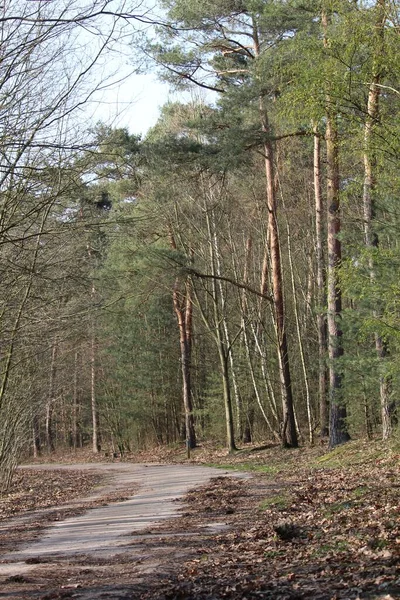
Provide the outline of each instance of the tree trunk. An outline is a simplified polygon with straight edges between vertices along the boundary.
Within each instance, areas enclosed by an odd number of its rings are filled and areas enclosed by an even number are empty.
[[[375,203],[374,194],[376,186],[376,162],[371,143],[374,129],[378,123],[379,115],[380,83],[382,79],[383,67],[382,63],[384,51],[384,31],[386,14],[385,7],[385,0],[378,0],[376,7],[377,13],[376,25],[373,32],[376,38],[375,53],[373,64],[372,80],[369,87],[366,119],[364,131],[364,174],[363,197],[364,225],[365,246],[371,250],[379,246],[379,238],[372,228],[375,215]],[[384,373],[384,364],[385,358],[388,354],[388,346],[377,332],[375,338],[376,353],[381,364],[380,382],[380,395],[382,430],[382,439],[388,439],[392,433],[392,425],[390,411],[390,401],[392,382],[390,376]],[[369,261],[370,276],[371,280],[375,280],[373,259],[371,255]],[[379,318],[379,310],[374,310],[374,316]]]
[[[260,335],[262,328],[260,325],[262,318],[262,304],[258,305],[259,318],[258,331],[250,316],[248,298],[245,288],[240,293],[240,299],[239,304],[240,308],[242,337],[243,340],[253,388],[253,396],[256,400],[262,415],[269,429],[274,437],[280,440],[277,430],[273,428],[264,408],[256,379],[252,356],[255,350],[260,358],[261,366],[261,370],[267,395],[270,405],[275,424],[279,424],[276,404],[272,388],[267,375],[267,363],[264,352],[260,343]],[[245,247],[245,257],[243,275],[242,280],[244,284],[249,284],[249,275],[252,253],[252,239],[248,236]],[[267,275],[267,270],[266,265],[269,259],[264,257],[261,288],[267,294],[267,283],[263,280]],[[247,416],[245,423],[247,433],[243,430],[241,438],[244,442],[249,436],[249,417]],[[254,341],[254,346],[250,343],[248,331],[247,330],[249,325]],[[234,272],[236,280],[240,279],[239,272],[235,264],[234,266]],[[236,247],[233,239],[230,235],[230,240],[232,247]],[[254,409],[251,405],[252,420],[254,420]]]
[[[273,397],[271,398],[265,366],[265,358],[259,342],[259,337],[257,332],[249,317],[249,310],[246,290],[242,289],[240,298],[241,324],[243,338],[249,370],[253,387],[253,393],[264,420],[273,437],[280,439],[269,418],[264,408],[257,382],[252,357],[253,346],[251,346],[247,329],[247,321],[250,321],[250,326],[254,340],[254,343],[261,360],[261,368],[267,394],[269,399],[272,412],[275,422],[278,421],[276,409]],[[248,278],[249,262],[251,247],[251,240],[249,237],[246,247],[246,257],[245,268],[243,278],[244,284],[248,283]],[[234,273],[237,280],[239,274]],[[263,274],[265,272],[263,267]]]
[[[73,390],[73,395],[72,418],[72,445],[75,450],[79,446],[78,441],[78,353],[79,352],[75,351],[74,358],[74,367]]]
[[[276,196],[274,186],[274,171],[272,142],[264,144],[265,158],[265,164],[267,183],[267,197],[269,217],[268,227],[269,233],[273,296],[274,302],[275,322],[280,375],[283,419],[282,428],[282,443],[284,447],[298,447],[298,442],[294,415],[291,377],[287,341],[283,293],[283,283],[277,219],[277,211]],[[268,135],[269,127],[266,115],[263,117],[263,131]]]
[[[191,282],[188,277],[185,284],[185,294],[181,294],[178,289],[179,283],[177,278],[175,282],[173,294],[173,304],[178,323],[180,342],[181,365],[182,379],[182,389],[185,418],[185,432],[186,442],[191,449],[196,448],[196,438],[193,411],[191,384],[191,350],[192,346],[191,342],[192,320]]]
[[[293,299],[294,314],[295,318],[299,349],[304,379],[304,385],[306,397],[306,406],[308,425],[308,435],[310,444],[313,444],[313,422],[311,404],[311,398],[308,373],[301,329],[300,322],[294,271],[292,255],[291,240],[291,234],[289,221],[286,215],[287,237],[287,241],[288,257],[291,279]]]
[[[193,409],[191,379],[192,339],[193,306],[192,297],[192,280],[187,276],[185,284],[185,293],[179,291],[180,280],[176,278],[173,290],[173,305],[178,324],[180,344],[181,365],[182,379],[182,390],[185,421],[185,435],[187,446],[191,449],[195,448],[197,443],[196,436]],[[171,226],[169,228],[169,238],[172,249],[177,250],[175,238]]]
[[[222,325],[224,337],[224,345],[228,352],[228,357],[230,368],[230,374],[232,379],[232,383],[235,401],[237,408],[237,422],[239,421],[237,429],[237,434],[240,440],[243,434],[242,433],[240,413],[241,403],[237,381],[236,370],[236,366],[233,354],[233,348],[231,342],[231,338],[226,317],[225,303],[226,305],[225,293],[223,288],[222,281],[218,279],[219,296],[221,301],[222,309]],[[212,230],[214,249],[216,273],[219,278],[222,274],[221,259],[217,235],[215,223],[213,218],[212,224],[213,232]],[[228,383],[230,387],[229,374],[229,369],[228,372]],[[247,276],[245,272],[244,282],[246,282]],[[234,270],[236,266],[233,264]]]
[[[319,361],[319,373],[318,380],[319,402],[320,430],[320,437],[323,439],[329,436],[328,418],[329,416],[329,409],[327,395],[327,328],[325,306],[326,302],[325,275],[325,267],[323,245],[323,202],[321,186],[321,162],[320,139],[315,125],[314,128],[314,185],[315,207],[316,249],[317,277],[317,318]]]
[[[327,311],[330,397],[330,430],[329,447],[332,448],[349,440],[350,438],[347,429],[347,412],[343,397],[341,369],[339,363],[343,355],[342,334],[340,324],[342,308],[342,298],[339,277],[339,272],[341,265],[341,243],[339,236],[341,227],[340,206],[340,182],[338,136],[336,118],[329,93],[326,93],[326,153],[327,175],[327,198],[328,220],[327,224],[328,270]],[[323,41],[325,49],[329,47],[328,32],[328,15],[323,11],[321,18],[324,37]]]
[[[33,454],[34,458],[38,458],[41,454],[41,443],[40,434],[39,421],[37,416],[35,415],[33,418],[32,426],[33,442]]]
[[[48,394],[47,402],[46,407],[46,411],[45,432],[46,444],[48,452],[54,452],[55,449],[54,440],[53,423],[52,418],[55,399],[54,396],[54,383],[56,370],[57,344],[56,338],[53,343],[51,358],[50,369],[50,374]]]
[[[349,440],[346,421],[347,413],[342,394],[342,376],[339,361],[343,354],[342,335],[340,324],[342,305],[341,291],[339,281],[339,271],[341,263],[341,243],[338,236],[340,232],[339,179],[339,169],[336,125],[333,117],[329,114],[327,118],[326,138],[327,152],[327,192],[328,214],[328,295],[327,299],[328,309],[327,315],[329,339],[329,372],[330,394],[330,431],[329,446],[332,448]]]
[[[298,441],[294,415],[291,376],[287,340],[283,291],[283,281],[280,249],[277,216],[277,206],[275,186],[273,143],[267,138],[271,134],[268,116],[262,97],[259,101],[262,132],[265,136],[264,150],[267,204],[269,216],[268,223],[268,230],[269,252],[271,264],[271,274],[278,356],[279,365],[283,420],[281,432],[283,447],[298,447]],[[257,27],[254,23],[253,31],[254,49],[256,57],[260,55],[258,32]],[[262,285],[266,285],[264,272]]]
[[[230,348],[228,346],[228,341],[225,337],[223,327],[226,322],[225,311],[224,307],[225,299],[221,295],[221,287],[217,285],[216,277],[220,274],[218,264],[218,248],[213,209],[206,209],[206,217],[209,239],[211,271],[213,276],[212,283],[215,332],[220,363],[220,368],[223,386],[223,392],[225,412],[227,439],[227,448],[229,453],[233,453],[237,450],[235,442],[234,427],[234,422],[230,381],[229,376],[229,368],[228,364]],[[219,302],[223,304],[222,308],[220,311]]]
[[[95,357],[96,359],[95,344],[95,324],[94,317],[92,314],[90,321],[90,378],[91,400],[92,426],[92,449],[94,454],[100,453],[100,442],[99,426],[96,393],[96,364]],[[96,292],[94,281],[92,281],[91,288],[91,297],[94,304]],[[90,260],[92,256],[92,250],[89,242],[87,245],[88,256]]]
[[[96,357],[95,348],[95,344],[94,327],[92,327],[90,345],[90,351],[91,387],[91,401],[92,423],[92,449],[95,454],[99,453],[101,448],[100,445],[100,439],[98,421],[98,414],[96,392],[96,366],[95,361]]]
[[[218,335],[220,340],[219,349],[220,366],[223,386],[223,392],[225,412],[227,439],[227,448],[229,453],[233,453],[237,450],[235,442],[234,429],[234,420],[232,406],[232,401],[229,374],[228,358],[222,336],[222,331],[219,331]]]
[[[246,411],[246,419],[244,427],[243,435],[242,439],[243,443],[251,443],[252,441],[252,434],[254,419],[254,410],[252,401],[250,401]]]
[[[339,363],[340,359],[343,355],[342,334],[340,323],[342,308],[342,300],[339,279],[339,271],[341,264],[341,243],[339,238],[341,222],[340,217],[339,190],[339,168],[336,124],[332,115],[328,112],[327,119],[326,135],[327,155],[327,192],[328,214],[328,295],[327,299],[328,309],[327,315],[329,339],[329,371],[330,393],[330,431],[329,446],[332,448],[349,440],[346,421],[347,412],[342,393],[342,375]]]

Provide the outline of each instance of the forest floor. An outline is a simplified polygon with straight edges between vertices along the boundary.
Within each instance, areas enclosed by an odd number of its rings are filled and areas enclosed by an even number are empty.
[[[180,515],[131,536],[123,551],[105,558],[83,553],[44,560],[27,560],[30,570],[0,578],[0,598],[45,600],[72,598],[77,600],[112,599],[174,600],[259,599],[277,600],[314,599],[320,600],[400,598],[400,450],[377,443],[351,442],[327,454],[323,448],[284,450],[276,447],[248,448],[232,456],[205,446],[193,452],[190,462],[223,466],[225,473],[191,492],[178,503]],[[1,535],[0,562],[4,553],[37,537],[50,522],[86,510],[89,504],[79,504],[79,498],[92,494],[91,506],[114,502],[134,494],[134,489],[123,488],[98,492],[102,475],[77,471],[60,472],[54,464],[56,470],[43,472],[33,469],[19,469],[9,494],[0,500],[0,523],[4,528]],[[187,462],[182,449],[173,448],[124,458],[124,461],[171,463]],[[224,474],[230,469],[246,470],[253,474],[250,479],[235,479]],[[82,462],[83,456],[55,457],[59,463]],[[28,525],[17,527],[10,517],[30,518]],[[102,455],[98,460],[112,460]]]

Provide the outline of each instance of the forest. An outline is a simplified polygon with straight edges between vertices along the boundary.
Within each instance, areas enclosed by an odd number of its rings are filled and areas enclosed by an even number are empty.
[[[400,176],[400,26],[399,7],[394,0],[161,0],[157,15],[139,4],[90,1],[23,2],[14,0],[1,6],[0,73],[0,241],[1,245],[0,312],[0,489],[6,489],[21,457],[89,447],[95,453],[125,453],[155,446],[182,444],[189,451],[208,439],[233,453],[244,444],[273,442],[289,448],[324,442],[331,449],[354,438],[398,437],[400,377]],[[122,47],[134,69],[154,71],[186,100],[164,103],[157,124],[142,138],[123,128],[82,118],[82,107],[104,83],[92,74]]]

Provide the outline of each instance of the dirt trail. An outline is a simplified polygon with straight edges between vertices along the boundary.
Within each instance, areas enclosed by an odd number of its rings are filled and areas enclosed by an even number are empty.
[[[84,555],[85,561],[110,562],[118,555],[130,552],[132,561],[132,535],[140,536],[140,532],[173,517],[178,516],[178,504],[176,500],[186,494],[188,490],[205,483],[214,477],[226,474],[219,469],[189,465],[153,465],[118,463],[107,464],[41,465],[41,469],[52,469],[87,470],[93,472],[101,472],[107,476],[108,484],[91,497],[84,500],[89,501],[116,489],[129,489],[134,483],[139,485],[139,491],[127,500],[98,508],[90,509],[85,513],[52,524],[37,541],[17,551],[2,556],[0,566],[0,591],[3,584],[14,581],[21,582],[34,571],[47,569],[56,565],[60,569],[61,563],[78,564],[77,555]],[[139,570],[146,572],[157,568],[158,560],[152,556],[151,544],[146,549],[146,537],[153,537],[144,535],[141,547],[136,549],[136,562],[146,563]],[[12,595],[11,591],[4,594],[0,592],[0,598],[42,598],[31,590],[20,591],[18,595]],[[211,523],[209,533],[216,531],[225,524]],[[247,477],[249,475],[229,472],[229,476]],[[86,598],[85,594],[75,592],[74,598]],[[92,590],[90,598],[101,597]]]

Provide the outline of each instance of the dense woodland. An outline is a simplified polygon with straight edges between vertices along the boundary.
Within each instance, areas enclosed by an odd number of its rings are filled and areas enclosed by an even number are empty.
[[[400,175],[400,38],[398,5],[392,0],[357,1],[341,0],[165,0],[157,21],[140,7],[93,2],[87,4],[14,2],[1,8],[0,71],[0,236],[2,257],[0,287],[0,479],[5,488],[22,453],[36,455],[66,448],[123,453],[156,444],[186,443],[191,449],[204,440],[215,440],[232,452],[246,442],[274,441],[289,448],[326,439],[331,448],[357,436],[397,436],[400,360]],[[134,66],[155,71],[191,100],[164,104],[157,124],[143,140],[127,131],[99,123],[86,129],[76,116],[96,86],[90,73],[106,56],[119,34]],[[81,29],[91,36],[92,55],[82,58]]]

